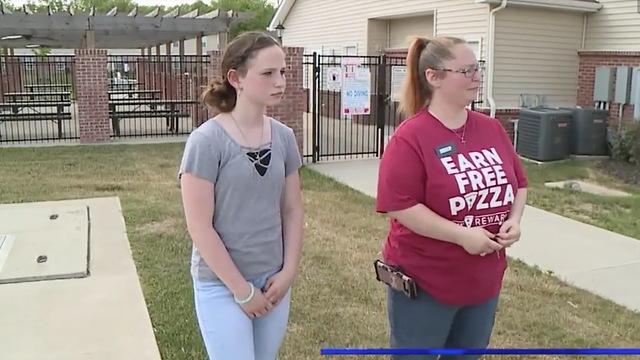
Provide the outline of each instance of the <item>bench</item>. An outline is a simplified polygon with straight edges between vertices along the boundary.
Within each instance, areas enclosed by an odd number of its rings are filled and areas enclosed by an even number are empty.
[[[177,123],[179,118],[189,118],[190,114],[186,112],[182,112],[178,110],[160,109],[162,110],[125,110],[109,111],[109,115],[112,120],[112,125],[116,136],[120,136],[120,120],[127,119],[148,118],[166,118],[167,127],[170,131],[174,130],[177,132],[178,128]]]
[[[7,98],[7,102],[25,102],[29,101],[46,102],[56,103],[59,102],[69,102],[71,98],[71,92],[12,92],[10,93],[5,93],[3,97]]]
[[[8,113],[0,112],[0,123],[7,122],[16,122],[39,121],[51,121],[57,124],[58,139],[61,139],[63,131],[62,126],[64,121],[68,121],[72,120],[72,114],[69,112],[41,113]],[[0,136],[1,139],[1,133]]]

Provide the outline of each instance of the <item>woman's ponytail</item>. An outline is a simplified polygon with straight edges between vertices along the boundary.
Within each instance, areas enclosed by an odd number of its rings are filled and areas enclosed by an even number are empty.
[[[409,47],[406,61],[407,73],[403,86],[403,91],[402,98],[399,105],[399,111],[407,117],[412,116],[421,111],[428,103],[431,96],[431,92],[425,78],[424,69],[421,69],[420,60],[422,55],[430,40],[422,37],[415,37]]]

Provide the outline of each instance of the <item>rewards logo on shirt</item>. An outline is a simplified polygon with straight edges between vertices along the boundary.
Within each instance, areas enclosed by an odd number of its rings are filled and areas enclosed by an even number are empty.
[[[459,195],[449,198],[450,213],[453,218],[465,211],[465,218],[459,223],[469,226],[484,226],[504,221],[507,211],[504,210],[504,206],[512,204],[514,200],[514,188],[509,182],[503,168],[503,161],[493,146],[492,148],[471,152],[467,154],[458,153],[447,156],[441,157],[440,160],[448,174],[454,178],[458,188]],[[496,209],[496,213],[479,216],[475,215],[476,211]]]

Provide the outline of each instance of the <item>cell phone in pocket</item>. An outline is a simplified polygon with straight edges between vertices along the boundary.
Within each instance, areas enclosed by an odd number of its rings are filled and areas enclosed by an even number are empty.
[[[384,283],[393,289],[401,292],[411,299],[417,298],[417,287],[415,281],[410,277],[406,275],[399,269],[387,264],[377,258],[374,262],[375,271],[377,280]]]

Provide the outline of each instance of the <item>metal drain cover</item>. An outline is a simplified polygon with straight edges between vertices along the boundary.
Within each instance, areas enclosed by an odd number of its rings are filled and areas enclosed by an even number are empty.
[[[82,206],[66,207],[60,207],[41,205],[16,205],[15,209],[8,209],[0,210],[0,284],[62,279],[77,278],[88,276],[89,261],[89,208]]]

